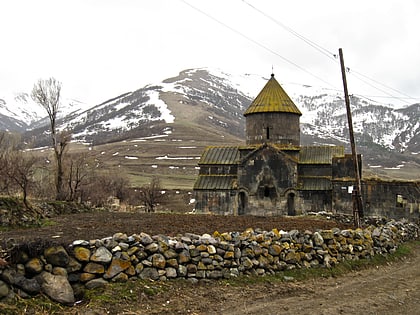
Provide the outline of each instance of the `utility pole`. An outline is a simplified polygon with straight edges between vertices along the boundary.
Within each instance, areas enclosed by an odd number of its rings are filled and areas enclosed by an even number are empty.
[[[352,153],[352,157],[354,165],[354,169],[356,182],[356,186],[353,190],[352,194],[353,208],[353,212],[354,224],[356,228],[361,227],[361,220],[360,220],[363,216],[363,205],[361,193],[362,193],[360,174],[359,166],[354,137],[353,128],[352,118],[350,106],[350,102],[348,93],[346,75],[344,63],[343,53],[341,48],[339,48],[339,54],[341,67],[342,77],[344,89],[345,101],[347,112],[348,124],[349,128],[350,140]]]

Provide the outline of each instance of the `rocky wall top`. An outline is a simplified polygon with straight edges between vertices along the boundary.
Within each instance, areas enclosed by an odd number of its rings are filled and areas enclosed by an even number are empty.
[[[12,254],[14,259],[13,264],[6,262],[0,268],[0,299],[12,299],[15,294],[24,297],[30,297],[43,292],[53,300],[70,306],[77,300],[82,298],[84,290],[106,285],[109,282],[124,282],[130,279],[147,279],[164,281],[175,278],[185,278],[194,281],[201,279],[215,279],[235,277],[242,275],[258,275],[273,274],[279,271],[297,268],[330,267],[343,261],[369,258],[376,254],[393,253],[401,242],[418,238],[419,228],[416,224],[406,221],[391,221],[379,226],[370,226],[364,229],[353,229],[342,230],[335,228],[330,230],[308,231],[280,231],[276,229],[269,231],[255,230],[251,228],[241,232],[218,233],[198,235],[189,233],[175,237],[160,235],[151,236],[145,233],[129,235],[118,233],[106,238],[89,240],[77,240],[68,245],[52,245],[36,250],[30,246],[22,246],[15,248]]]

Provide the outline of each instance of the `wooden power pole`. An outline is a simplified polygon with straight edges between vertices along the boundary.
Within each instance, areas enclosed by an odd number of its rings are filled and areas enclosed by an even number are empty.
[[[352,152],[352,157],[354,165],[355,178],[356,182],[356,186],[353,190],[352,194],[353,208],[353,212],[354,224],[356,228],[361,227],[361,219],[363,216],[363,208],[362,195],[361,197],[362,190],[360,174],[358,158],[356,151],[355,141],[354,136],[352,118],[350,106],[350,102],[348,93],[346,75],[344,63],[343,53],[341,48],[339,48],[339,53],[341,68],[343,84],[344,87],[345,101],[347,112],[351,148]]]

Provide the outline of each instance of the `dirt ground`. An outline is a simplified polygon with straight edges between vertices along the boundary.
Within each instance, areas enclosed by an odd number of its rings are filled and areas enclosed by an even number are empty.
[[[413,315],[420,314],[420,270],[419,266],[420,254],[420,246],[418,242],[412,255],[403,260],[386,265],[354,272],[338,277],[320,278],[313,280],[294,282],[259,283],[243,286],[227,286],[220,283],[210,282],[187,286],[172,286],[166,293],[151,297],[142,297],[135,312],[125,312],[125,314],[187,314],[206,315],[214,314],[245,315],[255,314],[262,315],[298,315],[370,314],[380,315],[408,314]]]
[[[154,295],[144,294],[144,288],[133,291],[134,297],[126,297],[133,302],[122,305],[96,308],[85,301],[79,305],[68,309],[68,314],[194,314],[198,315],[217,314],[241,315],[246,314],[322,314],[326,315],[339,314],[420,314],[420,270],[419,266],[420,254],[420,243],[416,242],[411,255],[401,261],[378,267],[355,272],[339,277],[319,278],[315,280],[276,282],[259,282],[237,286],[221,281],[200,281],[196,283],[185,281],[170,281],[157,285],[167,287],[164,291]],[[203,215],[141,214],[102,212],[65,215],[50,219],[54,224],[33,229],[22,229],[0,232],[0,239],[4,240],[12,238],[18,243],[38,239],[53,239],[65,243],[78,239],[91,239],[111,236],[118,231],[129,234],[144,232],[154,235],[158,234],[175,235],[187,232],[199,234],[232,231],[242,231],[249,227],[270,230],[274,228],[285,230],[299,229],[304,230],[328,229],[333,227],[350,228],[351,226],[320,218],[248,217],[224,217]]]
[[[130,235],[144,232],[153,235],[162,234],[170,236],[186,233],[202,234],[207,233],[211,234],[216,231],[221,233],[235,231],[241,232],[250,227],[269,231],[275,228],[279,230],[289,231],[295,229],[302,231],[306,230],[327,229],[338,227],[342,229],[351,227],[350,225],[340,224],[332,220],[327,220],[321,217],[285,217],[225,216],[194,214],[146,213],[102,212],[81,213],[57,216],[49,219],[50,223],[38,228],[23,228],[6,231],[0,231],[0,240],[12,239],[18,243],[40,239],[54,240],[58,242],[69,243],[75,240],[82,239],[87,240],[104,238],[120,232]]]

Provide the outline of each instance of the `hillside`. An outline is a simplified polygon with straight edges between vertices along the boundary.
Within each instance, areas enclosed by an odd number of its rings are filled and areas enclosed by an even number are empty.
[[[265,83],[266,79],[252,75],[234,76],[219,71],[206,69],[189,69],[181,72],[178,76],[164,80],[160,83],[147,86],[132,92],[128,92],[92,107],[76,102],[67,102],[59,121],[60,127],[72,130],[75,150],[89,150],[103,162],[104,167],[116,168],[121,172],[127,173],[134,185],[146,182],[154,175],[162,176],[164,185],[181,188],[191,188],[197,172],[197,160],[206,145],[244,144],[245,119],[242,114]],[[353,95],[351,101],[358,151],[363,154],[365,176],[377,176],[393,178],[418,179],[419,162],[420,104],[415,104],[402,108],[394,108],[390,105],[378,104]],[[302,112],[301,123],[301,144],[306,145],[331,144],[345,145],[349,153],[347,119],[342,92],[284,83],[280,82]],[[25,138],[34,141],[36,147],[48,146],[49,142],[42,117],[31,121],[19,121],[17,113],[9,116],[8,125],[20,125],[19,129],[26,129]],[[4,126],[7,119],[3,119],[3,129],[13,130]],[[12,110],[4,100],[3,107]]]

